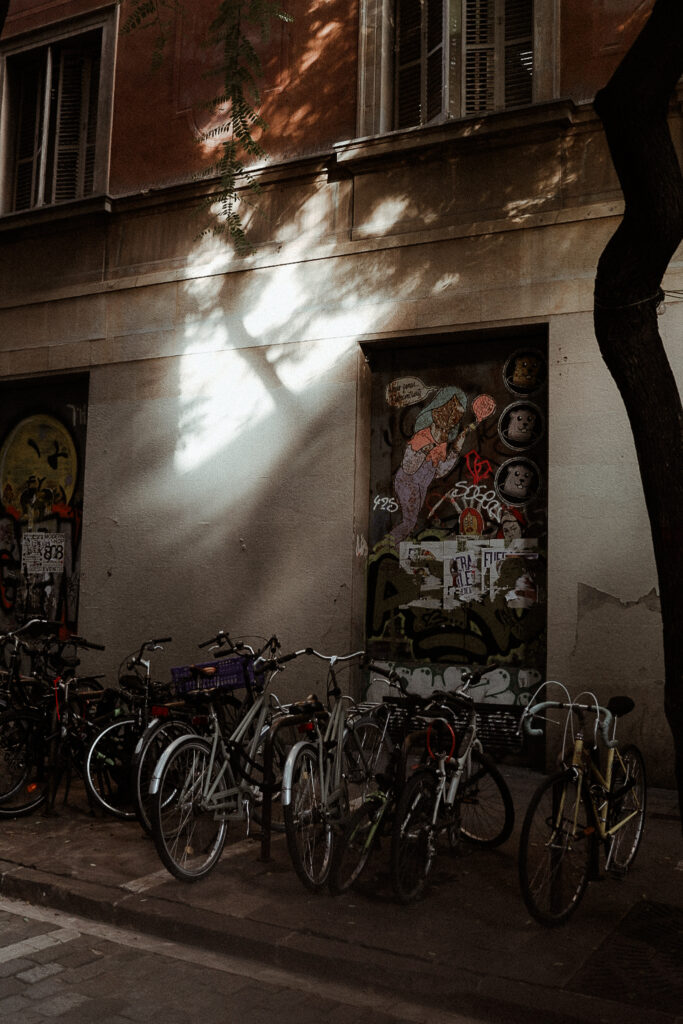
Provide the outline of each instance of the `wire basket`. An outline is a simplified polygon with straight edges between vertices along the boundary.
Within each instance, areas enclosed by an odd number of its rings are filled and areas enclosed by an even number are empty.
[[[239,689],[255,682],[252,657],[237,656],[203,663],[172,668],[171,673],[175,695],[183,696],[189,693],[215,689],[224,690]],[[204,675],[204,670],[215,668],[214,674]]]

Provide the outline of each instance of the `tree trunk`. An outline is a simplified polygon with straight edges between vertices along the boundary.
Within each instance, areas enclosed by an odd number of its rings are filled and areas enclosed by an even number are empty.
[[[663,275],[683,236],[683,178],[668,127],[668,104],[683,70],[683,2],[679,0],[656,0],[648,22],[605,88],[595,97],[595,108],[601,118],[625,199],[625,216],[600,257],[595,284],[594,324],[600,350],[623,398],[632,429],[652,534],[662,609],[665,671],[665,711],[674,739],[676,776],[683,829],[683,546],[679,541],[683,514],[683,413],[679,392],[659,334],[657,316]]]

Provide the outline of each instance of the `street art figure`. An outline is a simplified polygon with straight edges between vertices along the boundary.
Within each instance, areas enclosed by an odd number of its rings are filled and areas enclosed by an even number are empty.
[[[500,437],[507,446],[516,450],[520,451],[533,446],[543,433],[543,425],[541,413],[534,405],[527,403],[516,403],[507,408],[501,416],[498,427]]]
[[[525,505],[534,498],[539,488],[540,481],[538,470],[529,459],[511,459],[500,467],[496,476],[496,489],[503,500],[512,505]]]
[[[508,359],[504,372],[504,381],[508,390],[519,396],[527,396],[539,389],[544,379],[544,361],[541,355],[534,350],[523,350],[515,353]]]
[[[406,447],[401,466],[394,476],[394,489],[402,515],[402,520],[391,532],[392,539],[397,545],[411,534],[415,527],[429,487],[434,479],[443,477],[451,471],[459,459],[467,431],[458,429],[467,408],[467,396],[458,387],[448,387],[440,389],[432,400],[418,416],[415,423],[415,432]]]

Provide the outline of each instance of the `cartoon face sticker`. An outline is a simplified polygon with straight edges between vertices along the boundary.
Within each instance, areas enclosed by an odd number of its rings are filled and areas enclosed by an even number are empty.
[[[523,450],[530,447],[536,443],[542,435],[544,427],[542,413],[536,405],[526,402],[519,402],[507,407],[501,416],[498,425],[498,431],[501,439],[507,446],[516,450]]]
[[[506,387],[515,394],[522,396],[527,396],[540,389],[544,382],[545,372],[545,362],[542,355],[537,350],[519,350],[511,355],[505,364],[504,377]]]
[[[499,497],[506,503],[513,506],[525,505],[534,498],[540,487],[540,476],[538,468],[530,460],[518,458],[509,460],[500,467],[496,475],[495,486]]]

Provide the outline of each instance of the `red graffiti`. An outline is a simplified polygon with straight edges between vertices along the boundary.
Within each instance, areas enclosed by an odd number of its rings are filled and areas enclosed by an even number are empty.
[[[465,459],[468,471],[472,478],[474,484],[476,485],[491,475],[492,471],[492,467],[489,461],[483,458],[475,451],[471,451],[466,454]]]

